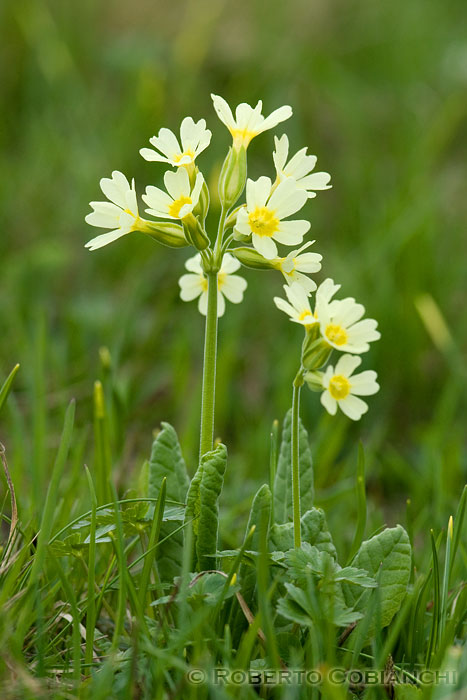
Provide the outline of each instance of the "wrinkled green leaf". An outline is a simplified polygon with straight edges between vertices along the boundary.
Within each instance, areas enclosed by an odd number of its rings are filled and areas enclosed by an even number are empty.
[[[341,568],[337,562],[325,551],[321,551],[316,547],[304,542],[300,548],[295,548],[290,550],[285,554],[285,558],[289,571],[290,577],[295,581],[302,583],[306,583],[310,574],[312,574],[330,584],[345,582],[350,582],[362,587],[373,588],[376,586],[376,580],[368,575],[367,571],[353,567]]]
[[[196,540],[196,552],[199,569],[203,570],[216,568],[216,558],[218,531],[218,499],[222,489],[227,459],[227,450],[224,444],[219,444],[214,450],[205,454],[201,459],[202,474],[199,486],[199,515]]]
[[[163,478],[166,477],[166,499],[184,503],[189,484],[189,479],[176,432],[170,424],[162,422],[162,428],[153,443],[149,464],[148,487],[148,496],[152,498],[158,498]],[[179,531],[161,544],[157,556],[157,564],[161,580],[170,582],[180,573],[183,545],[183,532]],[[173,533],[178,528],[178,524],[163,522],[159,536],[161,540]],[[154,505],[150,510],[150,516],[152,516]]]
[[[378,589],[381,627],[387,626],[398,611],[406,594],[410,575],[411,555],[411,548],[409,538],[405,530],[400,524],[393,528],[387,529],[368,540],[363,542],[352,563],[353,567],[367,571],[370,576],[378,579]],[[371,592],[351,584],[343,583],[343,589],[346,602],[356,610],[362,611],[366,609]],[[371,623],[368,635],[374,632],[375,624]]]
[[[333,544],[331,535],[328,529],[324,511],[319,508],[312,508],[301,516],[302,533],[302,540],[317,547],[321,551],[325,551],[334,558],[338,558]],[[270,549],[274,551],[280,551],[285,552],[294,547],[293,534],[293,523],[274,524],[270,530]]]
[[[277,612],[287,619],[301,625],[310,626],[317,622],[324,620],[331,622],[337,627],[349,625],[363,617],[361,613],[353,611],[345,605],[342,595],[324,595],[316,596],[314,601],[311,596],[309,589],[304,590],[294,584],[284,583],[288,595],[279,599],[277,606]]]
[[[152,498],[158,498],[163,477],[167,478],[167,499],[176,501],[184,502],[189,485],[189,479],[176,432],[169,423],[161,422],[162,428],[153,443],[149,463],[148,496]]]
[[[274,517],[275,523],[280,524],[288,523],[293,518],[292,501],[291,460],[291,431],[292,413],[290,409],[284,420],[281,445],[274,485]],[[299,455],[300,477],[300,498],[302,511],[312,510],[314,499],[313,472],[312,459],[307,432],[300,419],[299,430]]]

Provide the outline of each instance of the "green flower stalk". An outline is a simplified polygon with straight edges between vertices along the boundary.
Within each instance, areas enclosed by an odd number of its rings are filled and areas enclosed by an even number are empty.
[[[218,274],[215,270],[207,273],[207,307],[205,331],[203,372],[200,441],[200,459],[206,452],[213,450],[214,436],[214,426],[215,404],[217,345],[218,321]]]

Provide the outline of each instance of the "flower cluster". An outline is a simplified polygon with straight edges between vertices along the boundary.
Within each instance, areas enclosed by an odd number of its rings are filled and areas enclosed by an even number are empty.
[[[247,283],[237,272],[241,265],[252,268],[275,270],[283,275],[286,299],[274,298],[277,307],[289,315],[291,320],[302,325],[305,332],[300,369],[302,378],[311,388],[322,392],[321,401],[329,413],[335,414],[338,406],[349,418],[358,419],[367,409],[367,404],[358,397],[375,393],[378,389],[375,372],[369,371],[354,374],[371,342],[379,338],[376,321],[363,318],[365,309],[352,298],[334,299],[339,287],[329,278],[318,287],[310,275],[321,271],[322,255],[308,250],[314,241],[303,242],[311,224],[298,213],[320,191],[330,188],[330,174],[315,171],[317,159],[303,148],[290,157],[288,135],[275,137],[272,158],[273,178],[264,175],[255,180],[247,178],[247,151],[252,140],[260,134],[275,127],[292,116],[292,108],[283,106],[264,117],[260,100],[254,108],[244,102],[236,107],[235,116],[226,101],[218,95],[211,95],[215,111],[232,136],[232,143],[219,175],[219,197],[222,209],[216,236],[210,236],[205,225],[210,203],[210,196],[206,181],[197,164],[197,159],[210,145],[212,134],[203,118],[196,122],[190,116],[182,120],[179,135],[164,127],[149,140],[152,148],[141,148],[140,153],[146,161],[162,163],[168,168],[162,177],[163,187],[148,184],[142,197],[149,219],[140,216],[134,180],[130,183],[123,173],[114,170],[111,178],[103,178],[99,184],[107,201],[91,202],[92,212],[85,217],[88,224],[109,230],[85,244],[89,249],[95,250],[131,233],[142,232],[160,243],[173,247],[193,247],[196,254],[184,262],[188,273],[179,278],[180,296],[183,301],[198,300],[198,311],[209,316],[210,303],[219,317],[225,313],[225,298],[236,305],[242,301]],[[334,366],[327,364],[334,349],[343,354]],[[315,292],[314,309],[310,303],[310,297]],[[245,203],[238,203],[245,190]],[[281,245],[294,250],[280,250]]]
[[[379,388],[374,371],[367,371],[354,375],[354,371],[361,363],[360,355],[369,350],[369,343],[380,338],[376,320],[362,318],[365,312],[363,305],[359,304],[351,297],[340,300],[332,298],[341,287],[328,277],[316,290],[314,310],[311,308],[309,296],[305,288],[298,281],[284,288],[288,302],[278,296],[273,299],[278,308],[288,314],[291,320],[304,326],[305,332],[302,355],[303,378],[312,390],[324,390],[321,396],[321,402],[328,412],[334,415],[339,407],[350,419],[357,420],[368,410],[368,405],[357,396],[375,394]],[[328,361],[333,350],[344,353],[334,366],[329,365],[323,373],[322,369]]]

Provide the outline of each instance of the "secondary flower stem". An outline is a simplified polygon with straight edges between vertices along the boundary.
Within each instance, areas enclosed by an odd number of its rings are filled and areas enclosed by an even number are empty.
[[[213,449],[214,429],[215,392],[216,374],[217,340],[217,301],[218,289],[217,272],[209,272],[206,274],[208,283],[208,297],[205,334],[203,376],[201,415],[200,450],[200,457]]]
[[[214,248],[214,257],[215,261],[219,264],[223,253],[222,249],[222,245],[224,232],[225,223],[227,215],[227,211],[223,206],[220,216],[217,235]]]
[[[295,378],[293,384],[292,413],[291,440],[292,481],[293,522],[294,528],[294,546],[297,548],[301,546],[301,521],[300,498],[300,483],[299,460],[299,416],[300,390],[303,383],[303,372],[301,368]]]

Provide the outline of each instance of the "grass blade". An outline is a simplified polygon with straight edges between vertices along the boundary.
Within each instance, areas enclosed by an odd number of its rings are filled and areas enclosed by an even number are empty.
[[[353,541],[348,558],[347,563],[349,565],[359,549],[365,533],[367,514],[365,480],[365,458],[363,444],[360,441],[358,452],[357,477],[356,484],[357,516],[357,525]]]
[[[39,533],[37,537],[36,550],[29,577],[28,593],[37,588],[44,564],[46,549],[50,538],[53,522],[54,511],[57,501],[58,489],[68,455],[73,430],[75,411],[75,403],[74,398],[68,406],[65,417],[63,430],[59,447],[46,497]],[[16,638],[18,646],[22,646],[27,628],[31,625],[31,613],[34,601],[30,595],[25,604],[24,600],[18,623]]]
[[[96,490],[98,503],[101,504],[109,500],[111,496],[109,490],[109,486],[111,474],[111,465],[112,461],[108,430],[104,391],[100,381],[96,381],[94,385],[94,423],[95,445],[95,469],[97,480],[97,486]]]
[[[96,603],[94,591],[95,585],[95,565],[96,545],[95,541],[96,523],[96,513],[97,501],[94,486],[90,472],[87,466],[85,466],[85,471],[88,483],[92,505],[89,541],[88,570],[88,577],[87,588],[88,592],[86,616],[86,636],[85,659],[85,664],[92,664],[96,615]]]
[[[0,410],[1,410],[8,397],[12,384],[17,373],[20,367],[17,363],[5,381],[0,390]]]
[[[147,591],[150,577],[156,553],[156,544],[158,543],[161,527],[164,510],[166,493],[167,480],[165,476],[162,481],[161,486],[152,521],[147,550],[140,582],[140,600],[143,611],[146,607]]]

